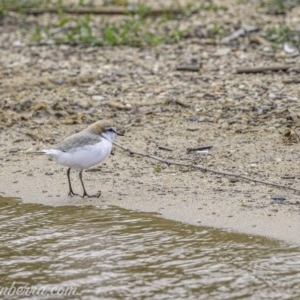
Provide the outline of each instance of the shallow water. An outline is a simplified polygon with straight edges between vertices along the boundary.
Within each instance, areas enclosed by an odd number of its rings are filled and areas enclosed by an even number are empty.
[[[10,295],[10,299],[51,299],[59,294],[61,299],[296,299],[300,297],[300,248],[260,237],[226,232],[204,227],[193,226],[159,218],[151,214],[133,212],[114,207],[106,208],[65,206],[61,207],[52,207],[34,204],[24,204],[17,200],[0,197],[0,298]]]

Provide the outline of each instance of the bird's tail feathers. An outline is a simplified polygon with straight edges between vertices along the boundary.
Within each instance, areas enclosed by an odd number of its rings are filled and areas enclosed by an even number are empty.
[[[53,155],[57,153],[57,150],[55,149],[43,149],[45,150],[35,151],[37,152],[32,152],[33,154],[38,155]]]
[[[46,155],[47,153],[43,150],[41,151],[37,151],[31,152],[31,154],[38,155]]]

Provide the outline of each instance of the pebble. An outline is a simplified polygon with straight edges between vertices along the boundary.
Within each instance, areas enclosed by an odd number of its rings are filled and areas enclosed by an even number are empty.
[[[228,180],[232,183],[236,183],[239,182],[239,179],[235,178],[231,178]]]
[[[229,48],[219,48],[221,49],[217,49],[215,53],[216,56],[224,56],[228,55],[231,51],[231,49]]]
[[[92,98],[93,101],[103,101],[104,99],[104,97],[100,95],[93,95]]]
[[[153,92],[149,92],[145,94],[146,99],[147,98],[150,98],[154,96],[154,93]]]
[[[293,45],[289,43],[284,43],[283,47],[284,51],[288,54],[292,54],[298,51],[296,47]]]
[[[16,47],[22,47],[23,45],[23,43],[21,41],[17,40],[13,42],[13,46]]]
[[[273,195],[271,198],[272,200],[277,201],[282,201],[286,200],[286,197],[285,196],[280,194],[275,194],[277,195]]]
[[[188,120],[193,122],[198,121],[199,117],[196,115],[192,115],[188,118],[190,119]]]
[[[263,115],[267,113],[269,109],[269,108],[265,106],[260,106],[262,107],[258,107],[257,110],[258,115]]]
[[[52,81],[54,82],[52,83],[58,84],[56,85],[61,85],[65,82],[64,81],[63,79],[56,79]]]

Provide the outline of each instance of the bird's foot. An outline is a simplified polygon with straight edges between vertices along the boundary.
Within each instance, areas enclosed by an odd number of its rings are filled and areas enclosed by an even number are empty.
[[[81,196],[79,194],[75,193],[71,190],[70,190],[68,194],[68,196],[72,197],[75,196]]]
[[[91,198],[95,198],[93,197],[99,198],[101,195],[101,191],[98,191],[98,193],[91,195],[90,195],[85,192],[83,194],[82,198],[86,198],[84,197]]]

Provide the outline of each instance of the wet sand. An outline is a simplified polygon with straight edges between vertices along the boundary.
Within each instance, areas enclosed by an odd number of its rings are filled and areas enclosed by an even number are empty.
[[[91,198],[71,197],[67,196],[68,188],[67,182],[66,169],[52,161],[45,156],[37,156],[30,153],[38,146],[29,139],[18,142],[18,146],[8,143],[12,136],[16,140],[19,133],[7,131],[1,134],[1,139],[9,148],[4,148],[2,143],[1,154],[0,196],[19,197],[25,202],[41,203],[47,205],[86,205],[107,206],[113,205],[132,210],[157,213],[166,218],[197,225],[210,226],[245,233],[260,235],[285,241],[300,244],[299,225],[300,197],[291,191],[278,189],[260,184],[232,180],[223,176],[211,174],[176,166],[167,166],[150,159],[131,156],[120,149],[115,148],[115,155],[111,155],[104,164],[90,171],[84,172],[84,182],[89,193],[96,193],[99,189],[103,192],[100,198]],[[131,129],[124,138],[119,138],[118,142],[133,149],[140,149],[139,145],[140,141],[129,143],[135,139]],[[217,160],[224,145],[220,144],[208,154],[193,154],[206,157],[213,157]],[[82,192],[77,172],[73,170],[71,174],[74,189],[78,194]],[[283,167],[287,168],[286,162],[290,161],[286,151],[285,156],[286,161],[273,168],[273,172],[282,171]],[[62,135],[66,132],[71,132],[76,128],[80,128],[84,126],[60,126]],[[244,154],[240,153],[233,162],[241,165]],[[264,146],[260,145],[261,150],[251,153],[256,156],[260,153],[263,158]],[[265,161],[264,171],[262,165],[258,165],[259,171],[266,173],[268,165]],[[273,195],[284,196],[285,200],[272,200]],[[145,130],[140,129],[141,134],[145,135]],[[247,147],[247,151],[248,155],[252,147]],[[216,165],[222,166],[221,160]],[[259,138],[254,144],[261,142]],[[249,162],[253,161],[250,154]],[[250,164],[244,162],[244,167]],[[235,148],[235,143],[230,147]],[[160,155],[165,155],[162,150]],[[292,157],[294,152],[289,152]]]

